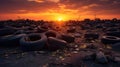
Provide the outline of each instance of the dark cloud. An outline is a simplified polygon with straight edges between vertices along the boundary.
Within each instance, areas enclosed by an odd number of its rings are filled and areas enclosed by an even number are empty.
[[[37,12],[46,10],[52,8],[57,8],[56,4],[57,6],[57,4],[53,2],[48,2],[48,1],[41,3],[32,1],[22,0],[0,0],[0,10],[1,8],[0,13],[17,13],[17,11],[22,10],[24,10],[32,12]]]
[[[83,10],[85,10],[80,7],[86,7],[84,6],[88,7],[87,6],[89,7],[88,10],[95,11],[102,11],[104,10],[108,11],[109,9],[109,12],[116,12],[114,13],[118,12],[116,13],[120,12],[120,8],[119,10],[120,4],[120,0],[61,0],[61,4],[62,3],[66,4],[67,8],[72,9],[77,9],[81,10],[79,9]],[[90,7],[88,6],[92,5],[95,4],[99,6],[94,6]]]

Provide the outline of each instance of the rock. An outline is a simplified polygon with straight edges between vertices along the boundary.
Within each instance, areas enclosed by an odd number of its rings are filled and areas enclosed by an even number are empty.
[[[103,52],[99,51],[101,52],[96,53],[96,60],[98,63],[102,63],[103,64],[108,63],[108,61],[106,57]]]

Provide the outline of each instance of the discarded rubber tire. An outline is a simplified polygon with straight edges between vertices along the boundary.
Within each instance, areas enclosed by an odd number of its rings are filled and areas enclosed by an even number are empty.
[[[105,31],[111,32],[118,31],[118,28],[109,28]]]
[[[96,28],[103,28],[103,26],[101,25],[97,25]]]
[[[101,40],[102,43],[105,44],[114,44],[120,42],[120,38],[119,37],[111,36],[103,36]]]
[[[12,34],[17,30],[6,28],[2,28],[4,29],[0,29],[0,36],[3,36]]]
[[[35,30],[27,30],[29,31],[25,31],[25,34],[37,33],[37,31]]]
[[[37,31],[39,33],[43,33],[47,31],[48,31],[48,29],[38,28]]]
[[[92,33],[88,33],[84,35],[84,38],[87,39],[98,39],[99,38],[99,34]]]
[[[24,37],[20,39],[20,45],[22,50],[25,51],[35,51],[43,49],[43,48],[45,45],[47,41],[47,37],[43,34],[35,33],[31,34],[28,34],[30,35],[24,36]]]
[[[19,30],[14,33],[15,35],[18,34],[24,34],[26,32],[23,30]]]
[[[112,44],[111,46],[113,51],[115,51],[120,52],[120,42],[118,43]]]
[[[120,37],[120,31],[110,31],[106,33],[108,36],[113,36]]]
[[[57,37],[57,32],[50,30],[46,32],[45,31],[45,35],[48,37]]]
[[[17,35],[7,35],[0,38],[0,46],[6,47],[10,47],[19,46],[20,44],[19,45],[19,40],[27,34],[19,34]]]
[[[59,38],[66,41],[67,43],[71,43],[75,41],[75,37],[68,35],[63,34],[63,36],[62,34]]]
[[[67,42],[63,40],[52,37],[48,37],[48,45],[47,45],[49,50],[54,51],[60,49],[62,49],[67,46]]]
[[[14,33],[15,34],[27,34],[36,33],[36,30],[26,30],[28,31],[23,30],[19,30]]]

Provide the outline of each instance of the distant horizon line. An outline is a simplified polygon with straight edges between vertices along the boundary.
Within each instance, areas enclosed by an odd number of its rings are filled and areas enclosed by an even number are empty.
[[[111,20],[115,19],[120,20],[120,18],[109,18],[111,19],[106,18],[102,19],[104,18],[96,18],[92,19],[88,18],[86,18],[79,20],[80,19],[75,19],[63,20],[61,21],[82,21],[87,19],[92,20]],[[57,20],[49,20],[39,19],[39,20],[27,18],[22,18],[20,19],[0,19],[0,21],[4,21],[13,20],[13,21],[18,20],[28,20],[41,21],[59,21]]]

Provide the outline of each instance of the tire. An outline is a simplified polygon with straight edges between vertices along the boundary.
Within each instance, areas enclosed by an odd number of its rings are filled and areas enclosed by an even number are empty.
[[[43,49],[43,48],[45,45],[47,41],[47,37],[43,34],[35,33],[31,34],[28,34],[30,35],[24,36],[24,37],[20,39],[20,45],[23,51],[35,51]]]
[[[118,42],[120,42],[120,38],[119,37],[111,36],[103,36],[101,40],[102,43],[105,44],[114,44]]]
[[[109,28],[105,31],[111,32],[118,31],[118,28]]]
[[[67,42],[63,40],[52,37],[48,37],[48,45],[47,45],[49,50],[54,51],[60,49],[64,49],[62,48],[67,47]]]
[[[50,30],[44,33],[47,37],[47,38],[50,37],[57,37],[57,35],[58,37],[57,32]]]
[[[113,36],[120,37],[120,31],[114,31],[112,32],[113,31],[105,33],[109,36]]]
[[[2,28],[4,29],[0,29],[0,36],[10,35],[14,33],[16,30],[7,28]]]
[[[36,33],[38,31],[34,30],[25,30],[27,31],[24,30],[20,30],[14,33],[15,34],[27,34]]]
[[[19,30],[14,33],[15,35],[20,34],[24,34],[26,32],[23,30]]]
[[[75,41],[75,37],[63,34],[64,35],[62,35],[58,38],[64,40],[68,43],[71,43]]]
[[[99,34],[92,33],[88,33],[84,35],[84,38],[87,39],[98,39],[99,38]]]
[[[48,29],[40,28],[38,26],[37,32],[39,33],[43,33],[47,31],[48,31]]]
[[[0,38],[0,46],[8,47],[12,47],[19,46],[19,41],[23,36],[24,38],[25,34],[19,34],[17,35],[7,35]]]
[[[118,43],[116,43],[112,45],[112,50],[115,51],[120,52],[120,42]]]

